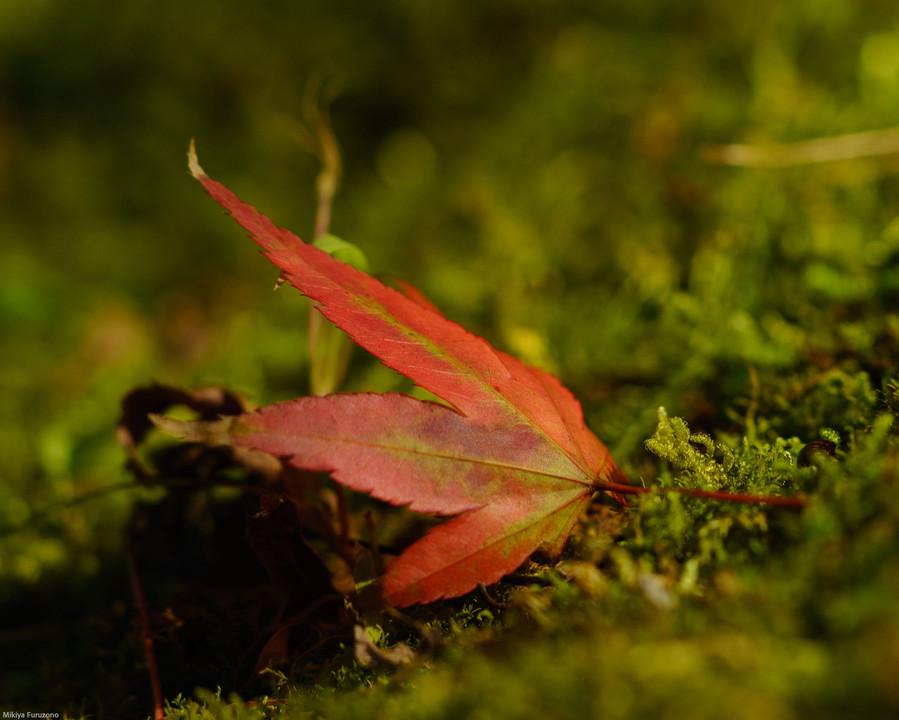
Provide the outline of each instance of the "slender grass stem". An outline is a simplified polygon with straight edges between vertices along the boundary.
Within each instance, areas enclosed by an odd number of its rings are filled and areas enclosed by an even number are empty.
[[[154,720],[164,720],[164,701],[158,667],[156,659],[150,623],[149,613],[142,582],[133,549],[129,549],[128,556],[128,569],[134,601],[139,613],[144,644],[144,653],[151,682],[154,705]]]

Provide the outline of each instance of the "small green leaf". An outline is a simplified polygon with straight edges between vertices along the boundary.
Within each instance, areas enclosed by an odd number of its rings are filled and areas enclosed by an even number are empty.
[[[326,252],[337,259],[359,270],[366,272],[368,271],[368,261],[363,251],[353,244],[334,235],[330,234],[325,234],[318,237],[312,244],[316,247]]]

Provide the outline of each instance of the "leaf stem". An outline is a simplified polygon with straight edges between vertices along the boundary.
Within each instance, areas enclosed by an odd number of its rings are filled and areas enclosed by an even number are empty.
[[[629,494],[634,495],[651,493],[657,489],[676,492],[683,495],[721,501],[757,505],[765,505],[795,508],[803,508],[806,504],[806,498],[802,496],[767,496],[719,491],[714,491],[691,488],[665,488],[634,486],[619,483],[600,481],[596,480],[592,485],[599,491],[615,493],[624,495]]]

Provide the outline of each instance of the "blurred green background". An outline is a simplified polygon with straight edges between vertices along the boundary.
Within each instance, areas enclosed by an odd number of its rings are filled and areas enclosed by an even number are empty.
[[[345,170],[330,229],[364,249],[374,272],[395,274],[415,283],[453,319],[511,353],[558,374],[583,402],[589,423],[625,467],[638,476],[658,404],[714,429],[728,423],[719,400],[749,393],[749,367],[774,371],[846,351],[864,353],[899,326],[890,312],[899,294],[899,156],[887,156],[771,170],[720,167],[701,160],[706,144],[786,142],[899,125],[899,5],[885,0],[799,0],[792,2],[501,0],[467,4],[411,0],[307,2],[2,0],[0,18],[0,601],[23,612],[0,635],[4,642],[43,638],[34,588],[70,588],[96,582],[121,558],[122,528],[135,495],[128,490],[67,507],[73,498],[128,479],[114,435],[119,400],[130,388],[156,381],[190,387],[219,383],[261,403],[306,393],[305,304],[294,291],[270,292],[276,272],[187,175],[185,151],[194,136],[204,168],[286,228],[308,237],[312,228],[317,160],[301,148],[292,133],[309,79],[318,77],[341,88],[331,110]],[[401,386],[395,375],[357,356],[347,387],[383,391]]]

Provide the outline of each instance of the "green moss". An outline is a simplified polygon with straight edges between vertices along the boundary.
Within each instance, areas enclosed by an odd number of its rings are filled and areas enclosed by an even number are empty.
[[[664,408],[658,408],[659,424],[652,438],[648,439],[645,444],[647,450],[670,464],[673,469],[686,476],[700,487],[719,489],[728,484],[728,471],[734,467],[734,455],[725,444],[719,448],[709,436],[703,433],[691,433],[686,422],[680,418],[669,418]],[[716,450],[721,457],[716,458]]]

